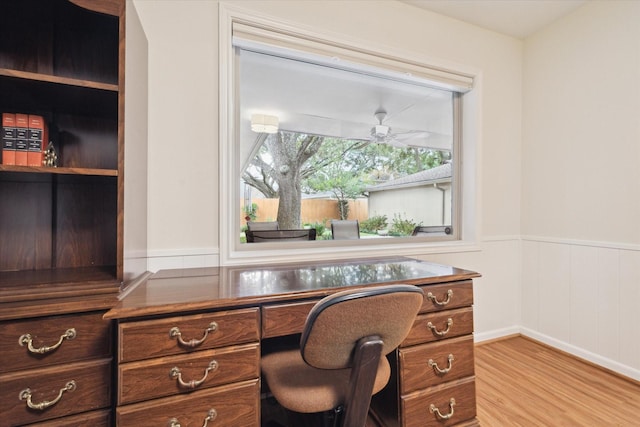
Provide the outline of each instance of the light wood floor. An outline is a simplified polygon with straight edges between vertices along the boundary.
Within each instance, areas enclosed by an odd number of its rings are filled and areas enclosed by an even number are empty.
[[[522,337],[515,337],[475,346],[476,370],[476,388],[478,419],[483,427],[544,427],[611,427],[615,426],[634,427],[640,426],[640,384],[620,377],[559,351]]]

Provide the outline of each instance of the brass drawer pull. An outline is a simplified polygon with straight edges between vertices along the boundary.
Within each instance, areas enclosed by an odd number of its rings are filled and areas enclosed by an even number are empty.
[[[74,391],[76,388],[76,382],[72,380],[66,383],[65,387],[59,390],[57,397],[53,400],[49,401],[44,401],[40,403],[33,403],[32,398],[32,391],[28,388],[20,392],[19,397],[20,400],[25,400],[28,407],[32,409],[41,411],[54,405],[60,401],[65,391]]]
[[[57,343],[51,346],[45,346],[38,348],[33,347],[33,339],[31,334],[27,333],[20,336],[19,341],[20,346],[27,345],[29,351],[34,354],[45,354],[49,352],[53,351],[60,347],[62,343],[65,339],[71,340],[76,337],[76,332],[75,328],[71,328],[66,330],[64,334],[60,336],[60,338]]]
[[[208,413],[207,417],[205,417],[203,426],[201,427],[207,427],[209,421],[213,421],[217,416],[217,411],[213,408],[208,411]],[[178,418],[173,418],[168,421],[167,427],[181,427],[181,425],[177,419]]]
[[[174,367],[170,370],[169,375],[172,378],[176,378],[179,385],[184,388],[190,389],[194,389],[200,386],[206,379],[210,371],[215,371],[218,367],[218,362],[213,359],[205,370],[204,376],[199,380],[191,380],[187,382],[183,381],[181,371],[179,367]]]
[[[217,413],[215,409],[211,408],[213,409],[210,409],[207,416],[204,421],[203,427],[207,427],[209,421],[213,421],[217,417]]]
[[[446,335],[450,330],[450,329],[453,324],[453,319],[448,317],[447,322],[447,326],[445,330],[441,331],[437,330],[437,328],[433,323],[429,321],[426,326],[436,335],[440,337],[442,337]]]
[[[447,368],[441,369],[443,368],[439,368],[438,364],[433,359],[429,359],[428,361],[428,365],[438,374],[443,375],[448,373],[452,368],[452,363],[454,359],[454,358],[453,354],[449,354],[447,360],[448,358],[448,364]]]
[[[449,404],[450,412],[447,414],[442,414],[438,408],[433,404],[430,405],[430,412],[435,414],[438,419],[443,420],[447,420],[451,419],[454,414],[455,399],[451,397]]]
[[[453,290],[449,289],[448,291],[447,289],[447,296],[446,300],[442,301],[438,301],[438,300],[436,296],[434,296],[432,292],[428,292],[427,297],[430,301],[436,305],[443,307],[450,303],[453,295]]]
[[[204,333],[203,337],[199,340],[193,339],[186,341],[182,339],[182,335],[178,327],[174,327],[170,329],[169,334],[170,338],[177,338],[179,344],[186,347],[193,348],[198,346],[202,344],[205,340],[210,332],[215,332],[218,328],[218,324],[213,320],[208,326]]]

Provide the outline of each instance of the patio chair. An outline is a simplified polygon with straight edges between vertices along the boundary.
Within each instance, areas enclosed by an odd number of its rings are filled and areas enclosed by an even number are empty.
[[[248,229],[253,231],[258,230],[277,230],[279,229],[279,225],[277,221],[255,222],[257,221],[248,221],[247,223],[247,227]]]
[[[262,243],[266,242],[289,241],[314,240],[316,239],[316,229],[312,228],[308,229],[298,229],[276,230],[248,230],[245,232],[247,243]]]
[[[347,240],[360,239],[359,224],[358,220],[331,220],[331,226],[332,238],[335,240]]]

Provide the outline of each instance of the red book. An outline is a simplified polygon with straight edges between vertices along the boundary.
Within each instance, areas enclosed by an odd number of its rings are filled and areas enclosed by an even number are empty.
[[[2,163],[6,165],[15,165],[15,147],[16,137],[15,118],[15,114],[11,113],[2,113]]]
[[[29,123],[27,114],[15,113],[16,121],[16,141],[15,160],[15,164],[21,166],[27,166],[28,138],[28,127]]]
[[[46,129],[46,125],[42,116],[36,115],[29,115],[28,118],[29,127],[28,132],[28,141],[27,164],[29,166],[41,167],[43,164],[45,147]]]

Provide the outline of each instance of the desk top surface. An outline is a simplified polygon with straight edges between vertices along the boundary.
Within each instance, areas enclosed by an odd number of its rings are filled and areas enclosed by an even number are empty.
[[[154,274],[148,274],[124,293],[119,303],[106,314],[105,318],[123,319],[154,315],[173,314],[201,310],[230,308],[274,302],[281,302],[322,297],[346,288],[396,283],[419,284],[435,284],[479,277],[478,273],[449,266],[403,257],[387,258],[272,265],[262,266],[194,268],[190,269],[162,270]]]

